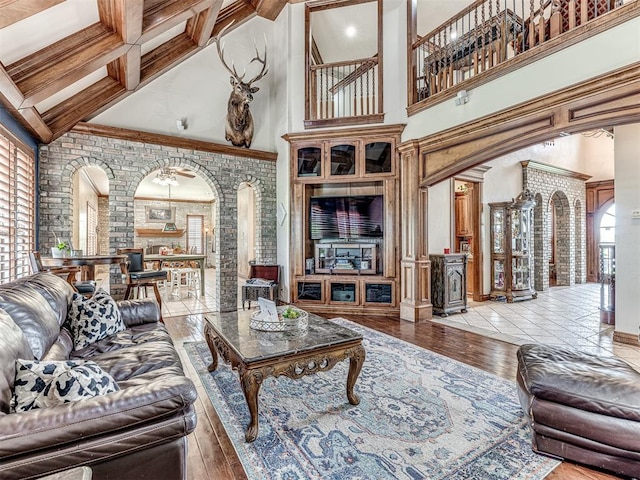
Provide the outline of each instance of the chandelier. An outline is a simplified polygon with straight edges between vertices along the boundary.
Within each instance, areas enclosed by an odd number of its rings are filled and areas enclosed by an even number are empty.
[[[168,168],[162,168],[156,175],[156,176],[152,181],[157,184],[163,186],[177,186],[178,184],[175,174],[175,170]]]

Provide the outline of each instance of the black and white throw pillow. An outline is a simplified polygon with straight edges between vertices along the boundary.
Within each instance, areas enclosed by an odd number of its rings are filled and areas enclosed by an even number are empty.
[[[88,299],[78,293],[74,293],[68,315],[67,323],[72,334],[74,345],[74,350],[82,349],[97,341],[119,332],[126,328],[121,316],[120,311],[116,303],[110,295],[102,289],[97,289],[94,295]]]
[[[16,364],[16,369],[13,394],[10,407],[13,412],[23,412],[33,409],[50,407],[118,391],[119,388],[114,379],[94,362],[90,361],[40,361],[17,359]]]

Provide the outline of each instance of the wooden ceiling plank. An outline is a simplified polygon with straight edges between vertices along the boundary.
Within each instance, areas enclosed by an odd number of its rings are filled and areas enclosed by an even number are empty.
[[[203,47],[206,46],[210,39],[223,2],[223,0],[216,0],[212,6],[195,17],[192,17],[187,24],[186,32],[199,47]]]
[[[269,20],[274,21],[288,2],[288,0],[258,0],[256,8],[256,12],[258,16],[265,18]]]
[[[0,29],[18,22],[63,2],[65,0],[14,0],[14,1],[0,5]]]
[[[164,1],[155,3],[151,8],[146,8],[144,12],[142,34],[140,41],[141,44],[155,37],[188,20],[197,14],[211,7],[216,0],[166,0]]]

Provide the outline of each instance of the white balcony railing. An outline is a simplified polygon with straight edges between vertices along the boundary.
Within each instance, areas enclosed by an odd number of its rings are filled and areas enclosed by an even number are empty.
[[[379,113],[378,82],[378,57],[372,57],[358,60],[325,64],[313,65],[310,70],[309,94],[311,110],[310,120],[325,120],[352,117],[371,115]]]

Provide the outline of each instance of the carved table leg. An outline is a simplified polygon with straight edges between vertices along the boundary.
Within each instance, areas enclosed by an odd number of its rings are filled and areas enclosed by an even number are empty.
[[[349,402],[353,405],[358,405],[360,401],[359,397],[354,392],[354,387],[364,362],[366,354],[364,348],[360,345],[352,350],[351,354],[349,356],[350,361],[347,382],[347,395]]]
[[[258,432],[258,394],[263,378],[261,371],[251,370],[246,370],[242,369],[240,372],[240,378],[243,390],[250,414],[250,422],[245,434],[245,440],[248,442],[252,442],[257,438]]]
[[[216,370],[218,365],[218,356],[214,341],[216,336],[212,328],[207,321],[205,323],[204,332],[206,340],[212,356],[212,362],[208,369],[209,372],[212,372]]]

